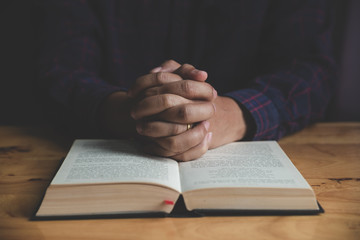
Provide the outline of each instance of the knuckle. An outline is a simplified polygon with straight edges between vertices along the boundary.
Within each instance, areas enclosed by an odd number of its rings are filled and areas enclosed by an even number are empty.
[[[207,93],[209,98],[212,98],[213,96],[214,90],[215,90],[212,85],[209,84],[209,83],[203,82],[205,83],[202,83],[204,87],[205,88],[207,89]]]
[[[192,112],[190,108],[185,105],[186,106],[179,107],[177,114],[178,114],[178,118],[182,119],[182,121],[187,122],[189,122],[191,117],[191,112]]]
[[[185,94],[186,92],[186,96],[190,97],[188,98],[193,98],[195,95],[196,94],[195,91],[193,84],[192,85],[191,81],[181,81],[181,86],[180,84],[181,89]]]
[[[173,131],[169,134],[173,134],[176,135],[181,133],[185,130],[182,128],[182,125],[176,124],[174,124],[172,130]]]
[[[207,131],[204,126],[203,128],[200,129],[202,129],[199,133],[197,137],[198,137],[199,140],[203,141],[207,134]]]
[[[215,115],[216,111],[215,103],[214,105],[212,102],[211,107],[211,116]]]
[[[141,125],[142,134],[144,135],[148,135],[152,130],[152,124],[149,122],[143,122]]]
[[[211,102],[207,102],[201,105],[204,111],[203,114],[208,118],[212,118],[210,117],[214,116],[215,112],[215,107],[213,103]]]
[[[157,84],[160,84],[164,82],[164,73],[162,72],[159,72],[155,73],[155,80]]]
[[[164,62],[166,63],[163,64],[174,65],[178,63],[172,59],[170,59]]]
[[[202,142],[205,137],[207,133],[207,131],[205,127],[200,127],[193,129],[195,131],[192,131],[193,133],[192,139],[198,143],[198,145],[201,141]]]
[[[165,108],[169,108],[173,106],[173,102],[170,96],[171,95],[165,94],[164,95],[160,95],[162,96],[158,98],[159,102],[159,104],[158,102],[159,106],[163,106]]]
[[[159,93],[159,88],[155,87],[153,88],[152,88],[145,90],[143,94],[145,98],[148,97],[156,95],[159,95],[160,91]]]
[[[169,59],[171,60],[168,60],[162,63],[161,65],[165,70],[165,72],[172,72],[179,68],[180,67],[182,66],[177,62],[175,60]]]
[[[190,64],[186,63],[184,63],[183,66],[183,68],[187,69],[190,68],[194,68],[194,66]]]
[[[179,154],[181,155],[177,155],[172,158],[178,161],[183,162],[185,162],[190,160],[192,160],[187,157],[187,154]]]
[[[187,78],[189,77],[189,73],[194,69],[195,69],[195,67],[189,64],[185,63],[186,64],[181,65],[180,69],[179,67],[177,71],[179,75],[181,75],[182,78]]]
[[[166,82],[167,78],[167,73],[163,72],[157,72],[156,75],[156,83],[158,84],[162,84]]]
[[[180,144],[176,137],[171,137],[169,138],[168,139],[167,144],[167,148],[174,152],[178,152],[180,150],[178,150],[180,146]]]
[[[192,65],[190,64],[188,64],[187,63],[183,65],[183,67],[184,71],[188,72],[196,68]]]

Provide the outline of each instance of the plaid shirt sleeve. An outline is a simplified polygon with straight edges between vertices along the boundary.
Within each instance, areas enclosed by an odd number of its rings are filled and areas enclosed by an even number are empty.
[[[98,20],[86,1],[61,0],[63,1],[44,1],[46,12],[45,33],[44,46],[40,58],[40,71],[39,84],[54,102],[54,106],[58,107],[55,112],[60,111],[64,113],[58,121],[66,121],[65,125],[75,126],[77,129],[82,128],[79,132],[90,129],[94,132],[97,125],[96,120],[96,110],[104,98],[110,94],[116,91],[122,90],[122,88],[106,82],[101,74],[104,63],[103,51],[100,44],[101,38],[101,29]]]
[[[250,138],[254,140],[267,139],[278,139],[303,128],[307,125],[323,117],[331,95],[331,88],[335,75],[335,65],[332,55],[329,20],[325,10],[325,1],[303,1],[303,7],[294,9],[290,1],[283,1],[280,5],[275,5],[271,12],[263,38],[260,56],[262,62],[259,69],[260,75],[253,80],[253,84],[247,88],[227,93],[226,95],[236,100],[239,104],[247,109],[255,123],[256,129]]]

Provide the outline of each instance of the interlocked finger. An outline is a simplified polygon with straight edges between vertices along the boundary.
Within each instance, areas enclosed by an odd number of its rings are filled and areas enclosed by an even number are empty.
[[[185,132],[191,128],[193,124],[180,124],[161,121],[138,121],[136,125],[137,132],[141,135],[154,138],[163,137],[174,136]]]
[[[206,153],[206,152],[209,148],[212,137],[212,132],[208,132],[206,136],[201,143],[185,152],[172,156],[170,157],[178,161],[185,162],[183,161],[188,161],[196,159],[200,157],[204,154]]]
[[[155,119],[165,121],[183,124],[199,122],[204,121],[210,119],[214,115],[215,111],[215,105],[211,102],[199,101],[197,102],[193,102],[186,104],[178,105],[174,107],[165,110],[154,116]]]
[[[182,80],[182,77],[177,74],[165,72],[157,72],[155,73],[151,73],[140,77],[136,79],[136,81],[134,85],[130,90],[129,88],[128,94],[129,96],[134,97],[138,96],[139,93],[146,89],[153,87],[158,86],[172,82],[176,82],[177,81]]]
[[[179,75],[180,76],[184,79],[189,79],[203,82],[206,81],[206,80],[208,76],[207,72],[200,70],[197,69],[193,66],[189,64],[184,64],[176,70],[175,69],[174,73]]]
[[[174,136],[161,138],[157,138],[151,139],[151,143],[145,147],[147,151],[160,156],[169,157],[178,155],[183,153],[197,146],[203,142],[208,133],[209,126],[209,122],[205,121],[197,125],[193,128],[181,134]]]
[[[217,94],[216,90],[209,84],[205,82],[194,81],[190,80],[185,80],[181,81],[178,81],[167,84],[160,86],[150,88],[144,91],[143,95],[146,97],[163,94],[168,94],[166,93],[178,95],[188,99],[195,100],[205,100],[210,101],[216,98]]]
[[[193,102],[193,101],[187,99],[177,95],[171,94],[163,94],[161,95],[157,95],[146,98],[137,103],[131,111],[131,116],[136,120],[162,112],[168,109],[176,106],[181,105],[187,104]]]

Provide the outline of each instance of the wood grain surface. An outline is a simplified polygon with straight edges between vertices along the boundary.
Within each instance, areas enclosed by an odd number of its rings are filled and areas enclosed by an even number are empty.
[[[228,217],[178,218],[133,219],[64,220],[60,221],[33,221],[29,220],[37,207],[48,185],[72,143],[72,139],[48,127],[34,127],[0,126],[0,240],[21,239],[128,239],[283,239],[360,239],[360,123],[320,123],[311,126],[291,136],[286,137],[279,142],[281,146],[313,188],[321,205],[325,209],[325,213],[317,216],[250,216]]]

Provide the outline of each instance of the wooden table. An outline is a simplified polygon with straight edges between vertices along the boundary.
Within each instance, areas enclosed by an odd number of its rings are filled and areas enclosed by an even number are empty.
[[[280,144],[303,175],[313,187],[321,204],[326,212],[317,216],[267,216],[183,218],[130,219],[76,220],[56,221],[28,221],[30,217],[38,205],[45,190],[56,170],[61,160],[66,154],[71,144],[72,140],[47,127],[24,127],[0,126],[0,240],[17,239],[134,239],[250,239],[360,239],[360,123],[320,123],[309,127],[298,133],[280,140]]]

